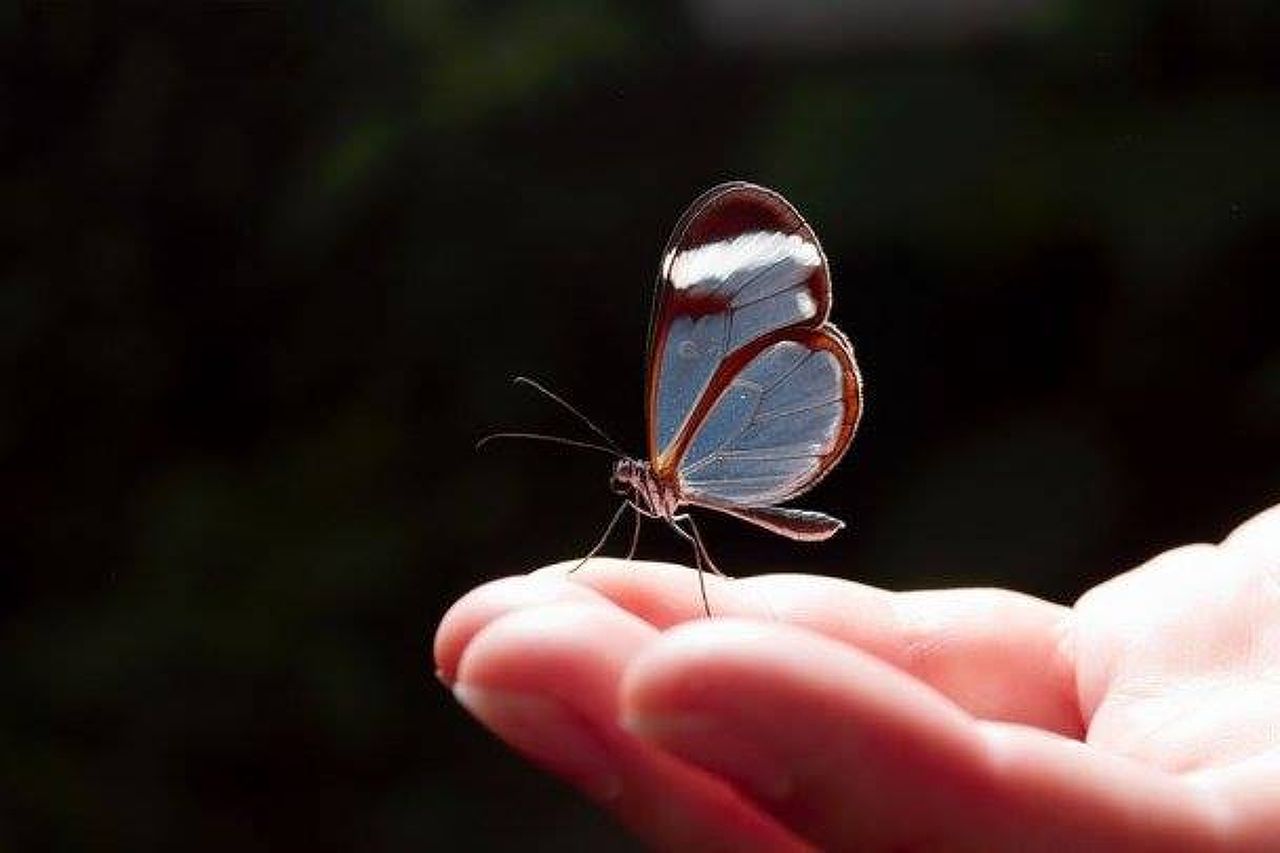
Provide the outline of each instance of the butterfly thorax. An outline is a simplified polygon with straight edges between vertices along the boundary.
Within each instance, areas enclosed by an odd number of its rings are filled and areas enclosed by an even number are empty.
[[[615,464],[610,486],[614,492],[624,496],[640,510],[654,517],[669,519],[674,516],[680,504],[679,495],[675,485],[660,478],[647,461],[623,458]]]

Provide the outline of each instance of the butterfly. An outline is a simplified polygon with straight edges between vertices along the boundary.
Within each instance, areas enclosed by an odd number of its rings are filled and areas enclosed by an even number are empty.
[[[568,403],[531,379],[517,377],[570,410],[606,442],[608,446],[528,433],[499,433],[487,437],[541,438],[609,452],[616,456],[610,488],[623,499],[599,540],[578,567],[600,552],[626,508],[633,510],[635,523],[629,559],[635,553],[642,518],[659,519],[692,545],[705,609],[709,615],[703,568],[722,574],[711,560],[688,508],[721,512],[797,541],[825,541],[844,526],[837,518],[815,511],[778,506],[811,488],[832,470],[850,446],[863,409],[862,381],[851,343],[828,319],[832,303],[829,265],[814,231],[793,206],[773,190],[743,181],[715,186],[696,199],[680,217],[662,254],[649,326],[646,390],[647,459],[635,459],[622,452],[608,435]]]

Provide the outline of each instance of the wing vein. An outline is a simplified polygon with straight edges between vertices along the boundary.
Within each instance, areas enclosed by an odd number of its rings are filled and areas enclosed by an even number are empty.
[[[780,412],[773,412],[767,413],[752,421],[753,424],[766,423],[770,421],[799,414],[803,414],[812,411],[837,403],[843,402],[843,396],[836,398]]]
[[[801,281],[765,295],[761,296],[740,304],[733,304],[732,310],[737,311],[782,295],[787,292],[805,287],[807,282],[804,278]]]
[[[789,369],[779,378],[773,382],[770,386],[762,391],[762,398],[767,395],[784,382],[791,378],[814,354],[815,350],[806,349],[805,354]]]
[[[806,453],[783,455],[776,455],[768,454],[763,451],[751,450],[747,451],[721,451],[717,453],[718,461],[782,461],[818,458],[826,454],[822,451],[817,451]]]
[[[781,264],[783,259],[779,258],[757,268],[751,276],[744,281],[730,294],[729,298],[733,299],[747,287],[759,280],[767,273],[771,271]],[[717,285],[717,291],[729,281],[728,276]]]
[[[788,474],[770,474],[768,475],[757,475],[748,477],[728,478],[717,478],[712,481],[689,480],[686,476],[686,482],[690,484],[704,483],[714,483],[715,485],[734,484],[767,483],[777,481],[780,487],[788,482],[797,479],[796,475]]]
[[[751,415],[747,418],[738,432],[729,436],[704,458],[687,467],[680,466],[680,470],[686,475],[703,467],[715,459],[719,458],[731,441],[739,437],[746,428],[755,422],[754,418],[759,408],[761,396],[757,396],[755,400]],[[731,383],[721,395],[722,399],[732,388]]]

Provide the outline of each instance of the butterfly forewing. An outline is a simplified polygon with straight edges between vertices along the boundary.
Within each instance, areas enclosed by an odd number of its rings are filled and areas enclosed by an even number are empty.
[[[648,390],[649,451],[654,471],[676,482],[685,501],[717,508],[764,508],[800,493],[822,477],[840,458],[852,437],[862,407],[857,367],[847,340],[826,321],[830,307],[830,281],[825,257],[812,230],[782,196],[752,184],[725,184],[702,195],[681,218],[663,256],[650,339]],[[769,527],[764,516],[749,519]],[[797,516],[794,523],[815,521]]]
[[[649,353],[648,414],[650,458],[659,469],[670,469],[699,414],[698,403],[710,404],[707,393],[713,384],[746,364],[767,337],[789,327],[819,327],[826,319],[831,295],[826,263],[814,233],[797,213],[780,195],[753,185],[736,183],[715,187],[696,200],[679,222],[664,252],[655,302]]]

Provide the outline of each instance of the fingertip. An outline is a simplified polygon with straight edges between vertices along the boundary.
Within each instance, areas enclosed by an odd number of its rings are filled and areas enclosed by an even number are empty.
[[[607,805],[614,804],[623,793],[624,764],[618,759],[622,745],[614,725],[616,702],[613,686],[619,664],[605,649],[637,640],[636,625],[625,622],[629,617],[599,603],[563,601],[509,612],[483,626],[465,648],[458,663],[453,693],[458,702],[489,730],[518,751],[558,775],[566,778],[593,798]],[[609,627],[609,643],[591,643],[605,625]]]
[[[637,618],[597,600],[563,601],[513,610],[484,625],[469,641],[458,661],[455,673],[456,683],[504,691],[550,694],[580,706],[585,702],[601,702],[611,708],[616,704],[613,696],[596,696],[600,685],[612,682],[601,673],[620,673],[637,647],[651,640],[655,630]]]
[[[452,686],[455,680],[459,660],[470,642],[481,629],[504,615],[518,610],[570,601],[600,601],[599,596],[583,586],[569,583],[551,574],[535,574],[505,577],[486,583],[467,593],[450,607],[442,617],[434,635],[432,647],[436,676],[447,686]]]

